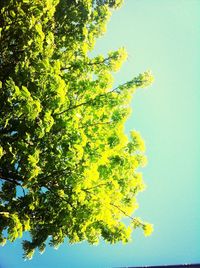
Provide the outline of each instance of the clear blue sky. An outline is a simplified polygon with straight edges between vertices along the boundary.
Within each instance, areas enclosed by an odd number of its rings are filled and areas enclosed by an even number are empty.
[[[139,195],[140,208],[135,214],[154,224],[155,231],[151,237],[147,238],[140,231],[136,231],[133,238],[133,242],[126,245],[119,244],[110,246],[102,242],[97,246],[90,246],[86,243],[74,245],[63,244],[57,251],[49,247],[41,257],[37,252],[32,260],[24,262],[21,258],[22,254],[20,240],[11,245],[11,243],[0,249],[0,268],[52,268],[56,267],[63,268],[100,268],[183,263],[195,263],[200,262],[200,170],[199,162],[200,156],[200,126],[199,122],[200,110],[200,78],[199,74],[200,66],[200,0],[125,0],[123,7],[114,13],[109,24],[107,34],[97,42],[96,53],[104,53],[122,46],[126,47],[129,57],[122,69],[116,76],[117,83],[130,79],[134,75],[151,68],[156,80],[151,88],[139,90],[134,96],[132,103],[133,112],[126,126],[126,130],[135,129],[141,133],[146,142],[148,161],[148,165],[143,169],[144,179],[148,186],[145,192]]]

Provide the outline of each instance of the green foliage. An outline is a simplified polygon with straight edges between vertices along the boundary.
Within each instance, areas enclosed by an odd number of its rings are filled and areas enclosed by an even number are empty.
[[[6,239],[13,241],[25,231],[30,231],[32,240],[23,242],[24,254],[25,258],[32,258],[35,248],[44,253],[47,238],[50,237],[50,244],[56,248],[68,237],[71,244],[85,240],[92,244],[97,243],[101,237],[110,243],[114,243],[118,241],[127,242],[130,238],[132,230],[141,227],[146,235],[150,234],[152,227],[138,219],[133,219],[132,214],[137,207],[136,194],[144,188],[142,174],[137,172],[137,168],[145,164],[144,143],[138,132],[132,130],[130,141],[124,133],[124,124],[130,112],[129,106],[132,95],[137,88],[149,86],[153,79],[149,71],[139,75],[131,80],[114,88],[112,73],[117,71],[127,56],[124,48],[109,52],[107,58],[100,55],[92,58],[87,55],[93,48],[97,37],[103,34],[112,9],[120,6],[123,1],[111,0],[10,0],[0,1],[0,109],[1,113],[0,126],[0,243],[5,245]],[[129,217],[131,220],[130,227],[123,223],[123,217]]]

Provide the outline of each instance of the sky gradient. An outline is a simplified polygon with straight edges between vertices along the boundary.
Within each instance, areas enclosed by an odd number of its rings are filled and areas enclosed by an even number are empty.
[[[116,83],[124,82],[141,72],[151,69],[156,81],[150,88],[138,90],[133,98],[131,116],[126,124],[126,133],[133,128],[140,132],[145,141],[147,150],[148,164],[142,171],[148,188],[137,196],[140,206],[135,215],[154,224],[154,232],[151,237],[144,237],[142,231],[134,231],[133,242],[126,245],[118,244],[110,246],[102,241],[98,246],[91,246],[86,243],[71,245],[65,243],[57,251],[48,247],[46,251],[42,256],[37,252],[31,261],[23,261],[22,256],[21,241],[19,240],[12,244],[8,243],[4,248],[0,248],[0,268],[14,268],[19,267],[36,268],[100,268],[187,263],[200,263],[200,178],[200,168],[199,164],[200,154],[200,126],[199,122],[200,110],[200,78],[199,74],[200,66],[200,0],[125,0],[123,7],[113,13],[105,36],[99,39],[96,46],[95,53],[101,53],[105,55],[108,51],[124,46],[129,54],[128,60],[123,66],[120,72],[115,75]]]

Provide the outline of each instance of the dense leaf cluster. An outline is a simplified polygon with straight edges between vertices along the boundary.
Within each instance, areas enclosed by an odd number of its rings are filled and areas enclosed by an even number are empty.
[[[32,241],[24,241],[23,245],[26,258],[31,258],[36,247],[43,253],[46,239],[50,238],[50,245],[58,247],[67,236],[71,243],[87,240],[90,244],[97,243],[100,237],[111,243],[119,241],[127,242],[134,228],[141,227],[147,235],[151,232],[150,226],[139,219],[131,216],[137,206],[135,195],[144,188],[142,177],[136,170],[145,163],[144,143],[137,131],[132,131],[129,140],[124,133],[124,124],[130,111],[129,104],[134,90],[149,85],[153,79],[148,71],[114,89],[112,73],[117,71],[127,56],[123,48],[109,53],[106,57],[100,55],[92,58],[87,53],[93,49],[96,38],[105,32],[105,26],[112,9],[120,6],[121,0],[5,0],[0,2],[0,142],[0,241],[3,245],[7,240],[13,241],[25,231],[30,231]],[[131,218],[130,227],[122,222],[124,216]]]

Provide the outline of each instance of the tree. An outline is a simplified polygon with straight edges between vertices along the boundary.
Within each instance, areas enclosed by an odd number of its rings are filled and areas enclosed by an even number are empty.
[[[90,243],[97,243],[100,237],[111,243],[119,241],[127,242],[133,230],[138,227],[142,228],[147,236],[151,233],[152,226],[131,215],[137,207],[136,194],[144,188],[142,174],[137,171],[137,167],[145,165],[144,143],[137,131],[131,131],[129,140],[124,133],[124,124],[130,112],[129,106],[132,94],[136,89],[148,86],[153,81],[152,74],[148,71],[129,81],[114,88],[112,73],[118,71],[127,56],[124,48],[110,52],[105,58],[101,55],[91,58],[87,53],[93,49],[96,38],[105,32],[105,26],[113,8],[119,7],[122,1],[106,0],[6,0],[0,2],[0,41],[1,45],[0,50],[0,168],[0,240],[2,245],[8,240],[13,241],[25,231],[30,231],[31,240],[23,242],[24,254],[25,258],[31,258],[36,248],[44,252],[46,240],[50,237],[50,245],[57,247],[68,237],[70,243],[86,240]],[[123,217],[130,217],[130,226],[122,222]]]

